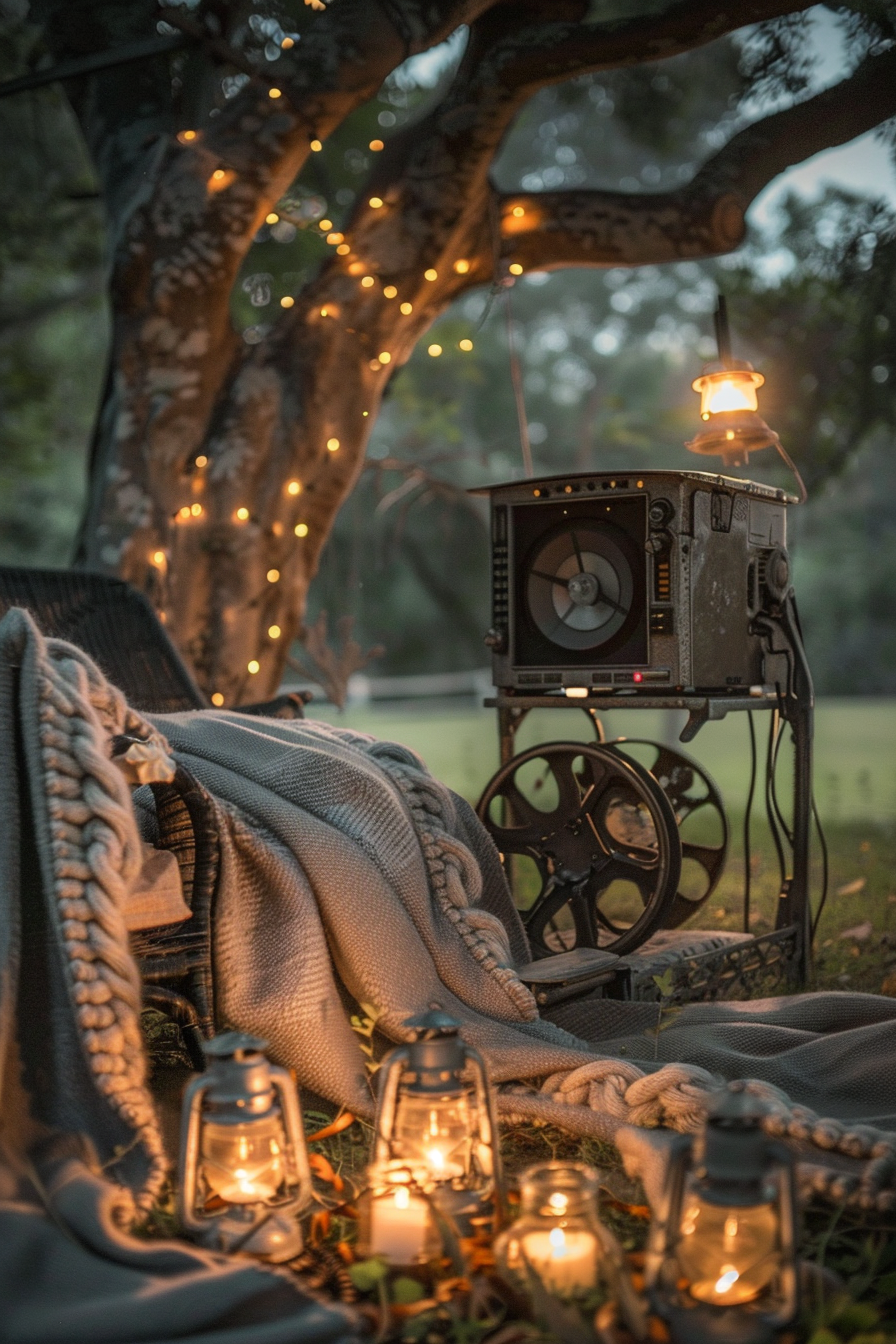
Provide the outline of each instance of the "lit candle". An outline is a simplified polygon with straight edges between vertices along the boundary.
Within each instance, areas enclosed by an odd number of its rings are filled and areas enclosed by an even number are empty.
[[[370,1211],[369,1255],[381,1256],[394,1264],[411,1264],[425,1253],[429,1228],[430,1211],[426,1200],[400,1185],[384,1193],[372,1197]]]
[[[571,1296],[586,1293],[596,1285],[598,1274],[598,1245],[596,1237],[589,1230],[567,1230],[559,1226],[550,1229],[527,1232],[521,1239],[522,1254],[548,1291],[559,1296]]]

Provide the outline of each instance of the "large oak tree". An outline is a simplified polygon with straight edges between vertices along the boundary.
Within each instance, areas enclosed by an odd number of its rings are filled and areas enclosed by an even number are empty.
[[[523,106],[540,88],[590,72],[661,62],[750,26],[785,19],[809,7],[780,0],[681,0],[659,5],[594,6],[582,0],[331,0],[315,0],[271,61],[270,30],[250,19],[273,15],[285,24],[286,5],[210,0],[160,10],[151,0],[35,0],[30,13],[60,75],[95,164],[107,218],[113,328],[108,379],[96,431],[80,559],[91,567],[119,574],[150,594],[203,688],[231,704],[276,690],[289,641],[301,630],[306,594],[335,515],[356,481],[383,392],[434,318],[470,287],[507,283],[521,271],[566,266],[632,266],[724,254],[742,242],[748,204],[781,171],[827,147],[846,142],[896,114],[896,52],[885,15],[864,4],[862,58],[842,82],[745,125],[680,188],[672,192],[500,191],[490,176],[496,154]],[[318,149],[375,97],[384,80],[409,57],[442,43],[462,25],[468,29],[463,56],[420,118],[387,139],[347,220],[331,233],[331,248],[262,340],[248,345],[231,322],[231,293],[257,233]]]

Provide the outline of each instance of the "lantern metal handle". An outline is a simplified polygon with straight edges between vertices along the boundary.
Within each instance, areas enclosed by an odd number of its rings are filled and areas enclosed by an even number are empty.
[[[204,1231],[210,1220],[196,1216],[195,1205],[201,1125],[201,1104],[204,1093],[209,1089],[210,1081],[207,1077],[201,1076],[192,1080],[186,1090],[182,1115],[180,1146],[180,1169],[178,1185],[178,1211],[181,1223],[188,1231],[197,1233]]]
[[[270,1065],[270,1075],[274,1091],[279,1094],[285,1134],[293,1155],[297,1178],[297,1193],[294,1201],[297,1211],[305,1208],[312,1198],[312,1180],[304,1132],[304,1124],[296,1087],[288,1070],[280,1066]]]
[[[391,1059],[384,1073],[377,1112],[377,1127],[375,1137],[374,1162],[388,1161],[391,1156],[391,1145],[387,1136],[391,1131],[394,1121],[399,1086],[402,1072],[409,1059],[409,1050],[405,1045],[394,1049],[391,1053]]]

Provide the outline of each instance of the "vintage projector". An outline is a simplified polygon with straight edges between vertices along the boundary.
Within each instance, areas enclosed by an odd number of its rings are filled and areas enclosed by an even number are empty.
[[[787,546],[787,508],[801,501],[779,489],[725,474],[695,470],[569,474],[510,482],[487,489],[491,512],[493,624],[486,641],[492,652],[501,750],[501,765],[476,807],[502,857],[540,972],[526,975],[542,1004],[573,996],[600,971],[622,996],[656,997],[655,983],[672,981],[673,999],[743,994],[775,977],[804,982],[810,959],[809,848],[812,807],[812,686],[797,618]],[[780,887],[772,933],[751,937],[750,853],[745,854],[742,929],[693,932],[693,918],[705,905],[726,867],[728,824],[719,791],[700,764],[672,745],[629,737],[605,742],[600,714],[621,708],[685,710],[689,716],[679,740],[688,743],[706,722],[743,710],[749,716],[750,801],[757,792],[756,722],[763,710],[768,726],[764,795],[767,821],[780,861]],[[720,358],[696,380],[704,426],[687,447],[739,467],[759,448],[774,446],[799,477],[777,438],[757,413],[756,389],[764,379],[749,364],[732,359],[723,302],[716,319]],[[531,709],[583,709],[591,720],[594,742],[554,740],[515,754],[515,735]],[[781,805],[775,769],[786,726],[794,748],[792,806]]]
[[[708,473],[651,471],[629,476],[613,473],[554,477],[494,487],[491,491],[493,627],[489,634],[495,686],[514,689],[631,688],[725,692],[768,684],[773,677],[767,663],[769,648],[754,619],[786,596],[790,586],[790,565],[786,548],[786,504],[795,501],[781,490]]]

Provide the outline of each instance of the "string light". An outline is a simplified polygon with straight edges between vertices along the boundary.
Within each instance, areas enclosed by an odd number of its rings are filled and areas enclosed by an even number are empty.
[[[195,459],[195,466],[201,469],[208,465],[208,457],[204,454],[199,454]]]
[[[320,315],[325,318],[330,315],[328,308],[325,306],[320,309]]]
[[[517,276],[523,274],[524,267],[518,263],[511,263],[509,267],[509,272],[513,275]]]
[[[431,267],[424,272],[424,278],[428,281],[432,282],[438,278],[438,274],[436,270]]]
[[[473,342],[468,338],[463,338],[458,343],[461,350],[467,352],[473,350]]]
[[[151,554],[151,560],[154,565],[160,568],[164,567],[166,559],[165,552],[160,550],[157,550]]]
[[[249,517],[249,509],[243,506],[236,508],[235,516],[238,521],[246,521]]]
[[[470,262],[465,259],[459,259],[454,264],[454,269],[457,274],[465,274],[469,272],[470,268]]]
[[[365,267],[363,261],[357,260],[351,263],[348,268],[350,275],[359,275],[364,271]]]
[[[289,50],[296,44],[292,37],[287,36],[282,39],[280,45],[282,50]]]
[[[392,299],[396,297],[398,292],[396,287],[393,285],[388,285],[384,287],[383,294],[388,299]]]
[[[328,232],[333,229],[333,222],[328,219],[321,219],[318,226],[321,231]]]
[[[196,140],[198,136],[198,132],[194,130],[184,130],[176,134],[176,139],[182,144],[186,144],[191,143]]]
[[[294,297],[289,295],[281,297],[280,301],[280,306],[285,309],[291,308],[294,305],[295,301]]]
[[[365,410],[362,413],[362,417],[366,417],[365,418],[369,416],[369,411]]]
[[[301,522],[295,526],[294,531],[295,535],[300,538],[307,537],[309,529],[307,523]]]
[[[378,371],[382,368],[379,360],[374,358],[369,361],[369,368],[373,371]]]
[[[361,279],[361,283],[362,287],[368,288],[373,286],[375,282],[373,276],[366,275]]]
[[[405,315],[409,315],[413,310],[413,305],[409,302],[405,301],[400,306],[400,312]]]
[[[280,626],[275,623],[268,628],[268,636],[273,640],[279,639],[282,632]]]
[[[287,486],[287,493],[291,496],[296,496],[300,494],[302,489],[301,481],[296,480],[290,480]]]
[[[279,214],[275,212],[271,212],[266,216],[265,221],[268,225],[272,225],[278,222],[279,218]]]
[[[512,215],[517,218],[522,218],[526,214],[525,210],[522,206],[518,205],[512,209]]]
[[[260,663],[254,659],[248,662],[247,667],[248,672],[253,675],[258,673],[260,669]]]
[[[326,239],[327,243],[334,246],[342,243],[344,239],[344,235],[339,232],[333,232],[328,234]]]
[[[437,357],[441,355],[442,351],[442,346],[436,343],[434,343],[428,346],[428,354],[433,357]]]
[[[279,88],[273,87],[268,90],[268,94],[269,98],[276,100],[282,96],[282,92]]]
[[[322,150],[323,146],[321,141],[315,138],[311,140],[310,144],[310,148],[312,152],[319,152]]]
[[[374,209],[380,209],[383,205],[383,200],[376,196],[374,196],[369,199],[369,203],[370,207]]]
[[[392,357],[390,351],[383,351],[378,356],[378,360],[381,365],[386,365],[390,362]]]
[[[280,572],[277,568],[272,568],[267,571],[267,581],[272,584],[278,582],[280,578]]]
[[[330,452],[334,452],[338,450],[340,446],[340,442],[338,438],[332,437],[327,440],[327,448]]]
[[[225,189],[235,180],[236,174],[233,170],[225,170],[218,167],[207,180],[206,186],[209,191],[213,193],[219,192]]]
[[[284,529],[281,521],[277,520],[273,522],[271,530],[275,537],[282,537]]]
[[[348,255],[351,250],[350,245],[346,243],[343,243],[338,246],[336,250],[339,255]]]
[[[180,519],[185,520],[189,519],[191,515],[190,506],[185,505],[179,509],[177,515]]]
[[[203,511],[202,505],[198,503],[194,503],[190,508],[190,512],[192,516],[197,517],[202,515]]]
[[[384,142],[379,139],[373,139],[369,144],[369,149],[374,152],[378,152],[384,149]]]
[[[213,705],[217,707],[223,706],[224,702],[224,697],[222,693],[218,692],[214,692],[210,697]]]

